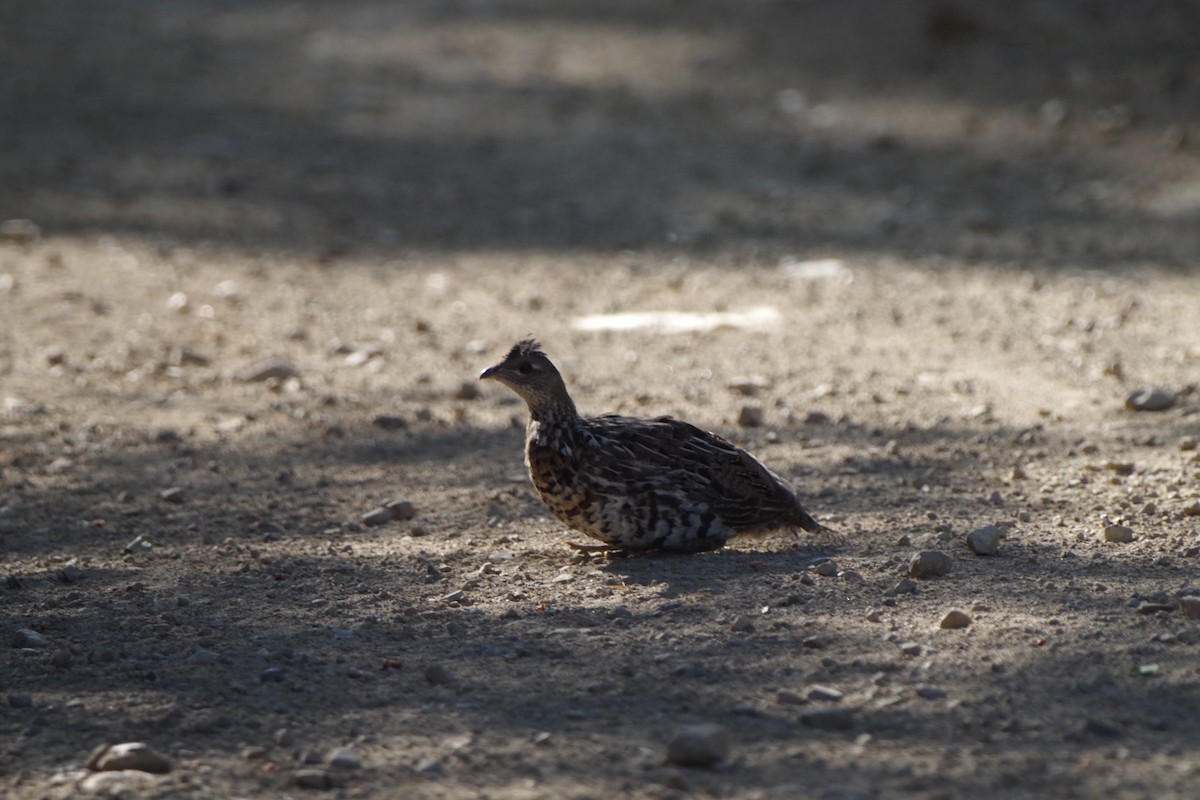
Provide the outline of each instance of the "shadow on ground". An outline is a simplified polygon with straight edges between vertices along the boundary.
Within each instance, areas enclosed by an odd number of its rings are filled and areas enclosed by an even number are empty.
[[[333,263],[350,252],[644,250],[735,254],[753,259],[826,252],[979,260],[1025,266],[1191,265],[1200,243],[1195,212],[1152,213],[1134,199],[1156,185],[1118,141],[1185,131],[1200,108],[1200,77],[1191,58],[1200,23],[1191,3],[1160,3],[1131,20],[1118,2],[1023,3],[1003,10],[935,3],[701,2],[339,4],[225,3],[110,3],[61,15],[55,3],[8,3],[0,30],[0,98],[14,123],[0,132],[1,217],[33,217],[50,233],[126,233],[171,245],[217,242]],[[980,113],[1009,115],[1014,136],[989,136],[971,121]],[[1058,101],[1072,114],[1057,133],[1037,115],[1045,102]],[[1051,70],[1040,54],[1050,45],[1061,57]]]

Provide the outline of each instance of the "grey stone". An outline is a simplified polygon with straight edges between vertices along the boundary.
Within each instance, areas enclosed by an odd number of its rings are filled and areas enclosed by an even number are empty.
[[[966,537],[967,547],[974,553],[981,556],[994,555],[998,550],[1000,541],[1004,538],[1005,532],[998,527],[989,525],[971,531]]]
[[[844,693],[834,688],[818,685],[813,685],[808,692],[808,699],[816,701],[831,702],[840,702],[844,697]]]
[[[910,578],[903,578],[884,594],[887,596],[896,596],[904,594],[913,594],[918,592],[918,584]]]
[[[1117,543],[1129,543],[1134,541],[1133,530],[1123,525],[1113,523],[1105,526],[1103,533],[1103,537],[1106,542]]]
[[[245,371],[239,379],[245,382],[264,382],[271,381],[280,382],[299,375],[298,370],[292,365],[283,361],[270,361]]]
[[[335,749],[329,753],[328,762],[330,766],[338,769],[349,770],[361,769],[362,765],[361,759],[351,748],[345,747]]]
[[[424,675],[427,681],[433,685],[451,685],[455,682],[453,676],[449,669],[444,666],[439,664],[429,666],[425,671]]]
[[[1121,729],[1110,723],[1093,718],[1091,718],[1085,721],[1084,728],[1084,732],[1090,734],[1108,738],[1113,738],[1120,737],[1123,733]]]
[[[442,777],[444,773],[444,768],[443,761],[437,757],[427,757],[418,762],[414,768],[415,772],[423,777],[434,779]]]
[[[854,718],[852,712],[846,708],[829,708],[809,711],[801,714],[800,720],[802,724],[816,729],[834,731],[844,731],[851,730],[854,726]]]
[[[1167,410],[1175,404],[1176,398],[1175,392],[1165,388],[1158,387],[1149,389],[1138,389],[1131,393],[1125,401],[1125,407],[1130,410],[1151,412]]]
[[[940,551],[931,550],[918,553],[911,559],[908,569],[908,575],[913,578],[924,579],[945,575],[950,572],[953,566],[953,559],[948,555]]]
[[[310,768],[296,770],[292,776],[292,780],[295,785],[302,788],[317,789],[327,789],[332,788],[334,784],[333,779],[329,772],[323,769]]]
[[[740,408],[737,420],[737,424],[741,427],[757,427],[762,425],[765,420],[765,413],[763,407],[759,404],[746,404]]]
[[[146,744],[139,741],[112,745],[102,745],[94,750],[89,758],[87,766],[94,771],[108,771],[135,770],[143,772],[162,774],[171,771],[171,762],[167,757],[155,751]]]
[[[386,501],[383,505],[383,508],[387,509],[391,515],[391,518],[398,521],[407,521],[413,519],[417,513],[414,505],[410,500],[395,499]]]
[[[41,648],[49,645],[49,640],[43,635],[31,629],[26,628],[22,628],[14,631],[11,641],[12,648]]]
[[[375,527],[386,524],[394,519],[392,513],[389,509],[380,507],[362,515],[361,521],[369,527]]]
[[[944,629],[959,629],[967,627],[972,624],[972,619],[969,614],[957,609],[948,612],[943,618],[940,623],[940,627]]]
[[[183,487],[176,486],[161,490],[159,497],[165,502],[176,504],[183,503],[186,499],[186,493]]]
[[[721,726],[714,724],[694,724],[680,727],[668,742],[667,761],[680,766],[694,766],[703,767],[712,766],[726,759],[730,752],[730,744],[727,732]]]

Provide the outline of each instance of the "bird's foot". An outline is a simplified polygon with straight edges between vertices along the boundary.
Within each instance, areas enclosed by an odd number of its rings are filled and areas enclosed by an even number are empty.
[[[609,557],[624,557],[629,555],[629,551],[621,546],[608,544],[583,544],[571,542],[567,542],[568,547],[580,553],[588,555],[603,555]]]
[[[819,529],[812,534],[819,537],[831,546],[843,546],[847,541],[845,536],[837,530],[821,525]]]

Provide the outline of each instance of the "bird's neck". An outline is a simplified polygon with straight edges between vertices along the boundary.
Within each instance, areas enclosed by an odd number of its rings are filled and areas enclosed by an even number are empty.
[[[569,395],[563,395],[559,397],[549,398],[536,403],[529,403],[530,420],[545,426],[569,426],[578,421],[579,416],[575,406]]]

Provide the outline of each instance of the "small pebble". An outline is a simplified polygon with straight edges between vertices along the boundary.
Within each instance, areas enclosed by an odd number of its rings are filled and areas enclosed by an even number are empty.
[[[1178,443],[1178,449],[1181,451],[1195,451],[1200,445],[1200,439],[1193,436],[1187,436],[1180,439]]]
[[[383,508],[389,511],[392,519],[399,521],[407,521],[413,519],[416,515],[416,510],[414,504],[408,500],[393,499],[387,501],[383,504]]]
[[[88,770],[97,771],[108,771],[131,770],[160,774],[171,771],[171,762],[167,757],[151,749],[147,744],[139,742],[131,742],[112,745],[101,745],[92,752],[87,763]]]
[[[46,637],[34,630],[25,628],[21,628],[14,631],[11,641],[12,648],[39,648],[49,646],[49,641]]]
[[[918,590],[918,584],[910,578],[903,578],[884,594],[887,596],[896,596],[904,594],[915,594]]]
[[[1164,388],[1155,388],[1151,389],[1139,389],[1130,394],[1125,402],[1126,409],[1137,411],[1145,411],[1150,412],[1167,410],[1173,406],[1176,400],[1176,394],[1172,390]]]
[[[804,705],[807,701],[803,695],[795,691],[785,689],[776,693],[776,702],[782,705]]]
[[[1086,733],[1108,738],[1115,738],[1122,735],[1121,729],[1109,723],[1092,718],[1087,720],[1084,725],[1084,732]]]
[[[248,746],[241,749],[240,753],[241,759],[250,761],[257,760],[261,760],[265,758],[269,752],[267,748],[262,746]]]
[[[758,404],[746,404],[741,407],[738,414],[737,423],[740,427],[758,427],[762,425],[765,419],[764,410],[762,406]]]
[[[292,776],[292,780],[295,785],[302,788],[317,789],[327,789],[332,788],[333,784],[332,776],[326,770],[311,768],[296,770]]]
[[[902,654],[908,657],[919,657],[923,652],[923,647],[920,643],[914,642],[905,642],[900,644],[900,650]]]
[[[394,519],[392,513],[389,509],[380,507],[362,515],[361,520],[363,524],[369,527],[375,527],[386,524]]]
[[[1132,530],[1126,526],[1114,523],[1106,526],[1103,531],[1103,537],[1105,541],[1116,543],[1129,543],[1134,541],[1134,535]]]
[[[441,777],[444,772],[443,763],[441,759],[437,757],[427,757],[418,762],[414,768],[415,772],[425,778],[436,779]]]
[[[731,630],[737,632],[749,632],[754,630],[754,619],[747,615],[738,615],[730,624]]]
[[[269,667],[262,670],[260,674],[260,680],[263,682],[282,682],[284,677],[284,669],[281,667]]]
[[[918,696],[924,699],[931,700],[946,698],[946,692],[938,687],[923,684],[915,687],[915,691]]]
[[[846,708],[827,708],[803,712],[800,718],[802,724],[816,729],[834,731],[844,731],[852,729],[854,725],[854,718],[852,712]]]
[[[668,743],[667,761],[676,765],[705,767],[712,766],[726,759],[730,752],[730,743],[727,733],[721,726],[713,724],[694,724],[684,726],[677,730]]]
[[[816,574],[823,577],[828,577],[837,576],[839,569],[838,565],[835,560],[830,559],[816,564],[811,570]]]
[[[1194,501],[1181,509],[1181,515],[1188,517],[1200,516],[1200,501]]]
[[[387,414],[378,414],[373,419],[373,424],[378,427],[384,430],[400,430],[408,427],[407,420],[403,417],[397,415]]]
[[[70,584],[74,583],[83,578],[85,574],[74,561],[70,561],[59,570],[58,577],[63,583]]]
[[[735,377],[726,384],[726,388],[733,392],[745,396],[756,396],[760,391],[770,389],[770,383],[765,377],[757,375]]]
[[[145,552],[152,550],[154,546],[152,542],[147,539],[142,535],[138,535],[123,548],[123,552],[131,554]]]
[[[186,493],[183,487],[176,486],[162,490],[159,495],[164,502],[175,504],[179,504],[184,502],[186,498]]]
[[[453,684],[454,680],[453,676],[448,668],[439,664],[429,666],[425,671],[424,675],[427,681],[433,685],[449,685]]]
[[[271,361],[246,371],[239,377],[242,382],[263,382],[272,381],[281,382],[290,378],[298,377],[299,373],[295,367],[285,361]]]
[[[815,701],[832,702],[840,702],[844,697],[844,693],[834,688],[818,685],[813,685],[808,692],[808,699]]]
[[[1194,596],[1186,596],[1181,598],[1179,606],[1184,617],[1196,619],[1200,617],[1200,597]]]
[[[981,556],[994,555],[998,550],[1000,541],[1006,533],[998,527],[989,525],[972,531],[966,535],[966,543],[969,549],[974,553]]]
[[[941,629],[959,629],[967,627],[972,624],[972,618],[966,613],[960,610],[955,609],[948,612],[943,618],[940,623]]]
[[[1137,613],[1146,615],[1161,612],[1173,612],[1178,606],[1172,602],[1163,602],[1152,600],[1140,602],[1137,608]]]
[[[945,575],[951,571],[953,564],[953,558],[940,551],[922,551],[913,557],[909,564],[908,575],[914,578],[923,579]]]
[[[344,747],[337,748],[330,752],[327,760],[330,766],[338,769],[349,770],[354,770],[362,767],[361,759],[351,748]]]

